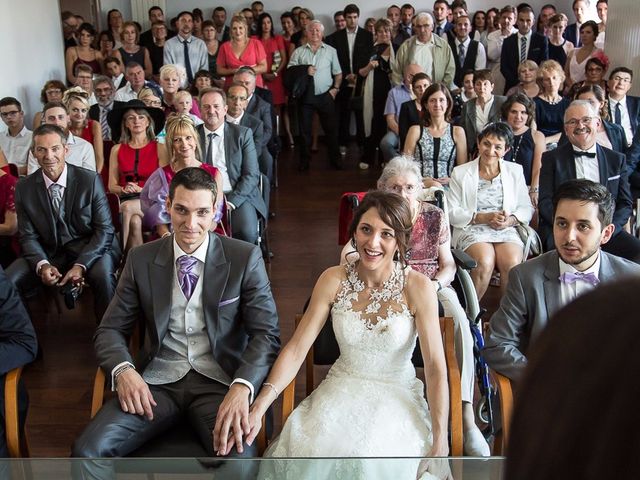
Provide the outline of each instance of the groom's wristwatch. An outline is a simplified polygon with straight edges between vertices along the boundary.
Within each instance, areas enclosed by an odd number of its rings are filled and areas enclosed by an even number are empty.
[[[437,287],[436,292],[438,292],[443,289],[442,285],[438,279],[435,278],[431,281],[437,284]]]

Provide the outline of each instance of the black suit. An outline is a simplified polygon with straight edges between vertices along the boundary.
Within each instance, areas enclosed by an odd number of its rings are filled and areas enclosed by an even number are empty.
[[[209,344],[205,355],[210,354],[230,380],[241,379],[251,383],[257,396],[280,348],[278,319],[269,281],[259,248],[237,240],[210,233],[208,247],[200,281],[204,281],[201,297],[201,314]],[[94,343],[99,364],[109,378],[115,367],[123,362],[132,363],[141,375],[160,351],[166,336],[170,336],[172,300],[176,280],[173,236],[142,245],[130,252],[115,296],[95,334]],[[151,439],[158,436],[180,421],[189,421],[209,455],[214,457],[212,433],[219,407],[229,386],[192,370],[175,382],[149,386],[158,406],[153,407],[154,418],[151,422],[141,416],[123,413],[116,398],[106,403],[75,443],[73,449],[73,457],[110,457],[127,455]],[[145,340],[136,358],[131,357],[127,340],[140,323],[144,324]],[[255,447],[245,447],[245,456],[255,454]],[[163,368],[170,369],[172,365],[165,362]],[[194,385],[199,388],[195,391],[188,389]]]
[[[519,83],[517,70],[520,62],[520,50],[518,37],[518,33],[515,33],[505,39],[502,47],[500,65],[500,69],[505,79],[505,92]],[[532,32],[527,53],[527,59],[532,60],[539,65],[545,60],[549,59],[549,47],[547,37],[536,32]]]
[[[40,169],[20,181],[16,187],[15,198],[19,229],[19,236],[23,257],[16,260],[7,270],[7,274],[21,292],[26,292],[40,284],[40,279],[36,275],[36,265],[43,260],[47,260],[63,274],[76,263],[86,267],[85,275],[94,295],[96,319],[100,320],[115,290],[115,271],[120,259],[120,248],[115,235],[109,206],[100,177],[93,171],[67,164],[67,186],[63,194],[60,217],[56,218],[42,173]]]
[[[572,23],[567,26],[563,34],[563,38],[573,43],[575,48],[578,48],[582,46],[580,38],[578,31],[577,23]]]
[[[154,41],[152,33],[152,29],[150,29],[140,34],[139,45],[143,46],[148,49],[152,48],[154,45]],[[167,27],[167,35],[166,39],[173,38],[176,34],[176,32],[172,30]]]
[[[10,281],[2,268],[0,266],[0,459],[8,456],[7,446],[5,440],[4,395],[5,375],[12,369],[23,366],[34,360],[37,352],[37,346],[36,335],[26,310],[14,286]],[[26,416],[27,404],[26,391],[21,386],[19,394],[19,408],[22,425]]]
[[[454,82],[457,87],[462,88],[463,86],[463,80],[464,72],[471,70],[475,70],[475,65],[480,42],[471,39],[467,47],[463,65],[460,65],[459,48],[455,42],[456,38],[453,34],[448,40],[449,45],[452,51],[454,57],[456,69],[455,71]]]
[[[625,155],[598,145],[596,153],[598,159],[600,183],[605,186],[612,196],[615,202],[615,210],[613,216],[613,222],[615,229],[612,239],[602,249],[608,252],[636,262],[640,261],[640,241],[623,230],[632,212],[632,201],[630,193]],[[539,232],[547,250],[555,248],[553,237],[553,207],[552,202],[553,194],[561,184],[576,177],[576,166],[573,153],[573,147],[569,142],[553,150],[543,153],[540,177],[539,212]]]
[[[251,132],[247,127],[225,123],[224,136],[225,162],[232,190],[225,193],[227,201],[233,204],[235,208],[230,213],[233,237],[252,243],[257,242],[258,219],[257,215],[267,218],[268,212],[259,189],[260,171],[258,165],[256,149]],[[199,125],[197,128],[202,150],[206,156],[208,140],[205,135],[204,125]],[[212,158],[205,158],[204,163],[212,164]]]
[[[274,135],[273,124],[273,109],[270,103],[266,101],[258,94],[256,89],[246,107],[246,112],[261,121],[263,125],[262,143],[256,145],[256,150],[258,154],[258,160],[261,173],[267,176],[271,182],[273,175],[273,157],[268,149],[268,145]]]
[[[96,103],[89,108],[88,114],[89,118],[95,121],[100,122],[100,105]],[[112,109],[116,109],[124,105],[126,102],[118,101],[113,101]],[[108,161],[108,156],[103,157],[109,162]]]
[[[370,32],[358,27],[357,29],[351,56],[349,50],[349,46],[346,28],[331,35],[331,43],[327,42],[336,49],[343,76],[340,90],[336,97],[336,103],[338,110],[339,125],[338,129],[340,145],[347,145],[350,137],[350,125],[352,109],[350,107],[350,98],[362,95],[362,87],[364,80],[359,74],[359,70],[368,64],[371,57],[371,48],[373,44],[373,38]],[[362,144],[364,140],[364,125],[361,111],[353,111],[356,115],[356,123],[358,144]],[[349,85],[345,78],[350,74],[356,74],[355,92]]]
[[[399,135],[399,150],[402,151],[406,137],[411,126],[420,124],[420,115],[418,111],[414,100],[410,100],[402,103],[398,117]]]

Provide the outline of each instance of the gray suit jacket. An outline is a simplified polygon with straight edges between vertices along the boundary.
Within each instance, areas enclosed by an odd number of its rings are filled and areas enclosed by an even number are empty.
[[[251,132],[248,128],[242,126],[230,124],[225,121],[224,134],[225,160],[232,189],[226,196],[227,200],[237,207],[241,205],[246,201],[250,202],[259,213],[265,218],[267,217],[267,209],[259,190],[260,171],[258,165],[256,149]],[[206,141],[204,129],[204,125],[199,125],[197,129],[200,139],[202,152],[206,152]],[[205,159],[205,163],[211,164],[210,159]]]
[[[240,125],[250,129],[252,133],[252,135],[258,156],[260,156],[262,148],[266,147],[266,143],[264,135],[264,130],[263,123],[260,119],[249,113],[245,112],[240,121],[239,124]]]
[[[259,248],[248,243],[211,233],[203,275],[203,310],[213,357],[231,379],[242,378],[252,383],[257,393],[276,358],[280,345],[278,319],[274,300]],[[169,326],[172,284],[174,279],[173,235],[133,249],[129,254],[115,294],[94,337],[95,347],[100,366],[107,372],[111,372],[115,366],[124,361],[133,363],[140,374],[159,351]],[[131,357],[126,340],[142,321],[145,327],[145,340],[136,360]]]
[[[73,239],[63,245],[58,241],[57,228],[51,203],[41,169],[18,181],[15,193],[15,201],[18,220],[20,243],[25,258],[34,270],[39,261],[49,259],[64,252],[75,257],[75,261],[90,269],[97,260],[112,248],[118,248],[114,238],[114,229],[109,205],[100,177],[96,172],[72,165],[67,164],[67,186],[63,198],[64,212],[61,218]]]
[[[263,122],[264,136],[264,145],[268,144],[273,134],[273,128],[271,110],[271,105],[256,94],[254,93],[247,105],[246,112],[257,118]]]
[[[547,324],[548,320],[562,307],[560,298],[558,251],[554,250],[512,268],[509,275],[509,284],[498,309],[491,319],[489,332],[483,352],[484,358],[493,369],[513,380],[519,380],[527,363],[527,353]],[[616,280],[625,275],[640,275],[640,266],[634,263],[601,251],[601,261],[599,274],[600,284]]]
[[[460,125],[464,128],[467,144],[467,150],[469,153],[474,152],[477,139],[478,132],[476,128],[476,99],[474,98],[464,103],[462,110],[460,121]],[[489,112],[488,121],[489,123],[499,121],[501,118],[501,109],[503,104],[506,100],[506,97],[498,95],[494,95],[494,100]]]

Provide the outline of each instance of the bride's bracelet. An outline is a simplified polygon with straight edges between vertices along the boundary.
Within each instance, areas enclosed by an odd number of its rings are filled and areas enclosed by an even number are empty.
[[[271,388],[274,393],[275,393],[276,399],[279,397],[279,393],[277,389],[274,384],[266,382],[262,384],[264,385],[262,386]]]

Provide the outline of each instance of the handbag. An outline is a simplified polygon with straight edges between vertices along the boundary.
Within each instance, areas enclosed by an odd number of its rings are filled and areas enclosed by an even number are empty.
[[[530,226],[523,222],[519,221],[514,227],[524,245],[523,256],[523,263],[528,259],[529,255],[538,256],[543,252],[541,239],[536,231]]]

